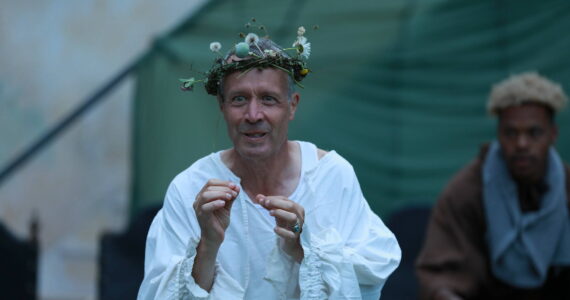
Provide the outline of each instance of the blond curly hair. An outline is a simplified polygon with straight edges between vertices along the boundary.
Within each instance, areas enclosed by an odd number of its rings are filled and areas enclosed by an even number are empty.
[[[490,94],[487,105],[487,110],[490,115],[498,115],[500,111],[508,107],[521,105],[525,103],[535,103],[542,104],[550,108],[555,113],[561,110],[565,105],[567,101],[567,97],[560,85],[551,81],[535,72],[527,72],[513,75],[508,78],[494,85]]]

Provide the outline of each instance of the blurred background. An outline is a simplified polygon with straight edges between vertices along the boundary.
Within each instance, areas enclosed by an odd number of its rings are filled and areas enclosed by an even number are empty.
[[[1,258],[11,265],[0,273],[0,281],[22,286],[22,299],[132,299],[140,281],[145,230],[162,201],[169,181],[196,159],[230,145],[215,100],[199,86],[191,93],[180,92],[178,79],[196,76],[209,68],[215,56],[209,49],[209,42],[220,41],[223,53],[240,41],[238,32],[265,34],[256,26],[265,25],[271,38],[285,47],[293,43],[298,26],[305,25],[312,48],[309,64],[312,72],[303,83],[301,105],[291,126],[290,138],[310,141],[327,150],[335,149],[353,164],[370,206],[395,230],[405,251],[400,272],[385,285],[385,299],[414,299],[413,258],[423,236],[426,212],[396,224],[392,221],[402,210],[422,208],[427,212],[452,174],[477,155],[480,145],[494,138],[495,121],[486,114],[485,103],[492,84],[514,73],[533,69],[570,89],[570,2],[563,0],[534,1],[530,0],[389,0],[377,1],[301,0],[274,1],[248,0],[209,0],[119,1],[95,0],[62,1],[0,0],[0,186]],[[557,146],[563,159],[570,162],[570,111],[566,109],[556,118],[561,131]]]

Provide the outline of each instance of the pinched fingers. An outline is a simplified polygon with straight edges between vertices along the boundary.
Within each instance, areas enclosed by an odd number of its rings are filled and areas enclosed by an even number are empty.
[[[285,211],[280,209],[270,210],[270,214],[275,217],[277,226],[274,228],[274,232],[278,235],[284,238],[292,239],[296,239],[298,234],[300,234],[301,225],[301,220],[297,216],[297,215],[291,212]]]
[[[230,181],[226,181],[217,179],[211,179],[206,182],[206,183],[202,188],[198,194],[199,195],[208,190],[216,189],[227,188],[236,192],[237,193],[239,193],[239,187],[234,183]]]
[[[216,200],[209,202],[201,206],[200,206],[198,210],[202,213],[209,213],[214,211],[225,206],[226,205],[226,201],[222,200]]]
[[[257,195],[255,199],[260,204],[265,208],[270,211],[280,209],[284,211],[292,213],[296,215],[299,219],[304,220],[304,208],[297,203],[283,196],[271,196]]]
[[[237,195],[238,194],[233,191],[227,190],[208,190],[204,192],[203,192],[201,196],[200,197],[202,202],[208,202],[219,199],[220,200],[234,200]]]
[[[207,190],[197,195],[196,200],[193,205],[194,209],[198,209],[204,205],[216,200],[220,200],[225,203],[227,201],[232,201],[238,195],[234,192],[229,190]]]
[[[297,210],[298,205],[294,202],[283,196],[265,196],[260,194],[256,196],[255,200],[265,208],[269,210],[276,209],[281,209],[292,212]]]
[[[281,209],[272,209],[274,210],[270,210],[270,215],[274,216],[276,219],[278,224],[280,223],[284,225],[287,224],[295,224],[296,221],[297,223],[298,218],[296,214],[291,212],[286,211]]]
[[[265,208],[269,210],[271,215],[275,217],[277,226],[275,229],[276,234],[284,238],[296,239],[300,233],[304,220],[304,210],[302,206],[282,196],[270,196],[258,195],[256,198],[257,202],[261,204]]]
[[[225,205],[221,205],[221,202],[217,202],[217,205],[213,204],[206,206],[207,209],[214,207],[220,207],[226,205],[229,207],[230,203],[236,198],[239,192],[239,187],[233,183],[228,181],[223,181],[214,179],[210,179],[204,186],[201,191],[197,194],[193,207],[197,211],[205,205],[218,200],[222,201]]]

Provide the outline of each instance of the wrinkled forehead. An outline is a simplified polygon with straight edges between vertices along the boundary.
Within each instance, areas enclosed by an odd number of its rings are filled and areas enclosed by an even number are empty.
[[[276,93],[287,93],[288,85],[288,74],[281,70],[269,67],[267,68],[253,68],[243,71],[236,71],[226,74],[224,78],[222,87],[225,93],[233,91],[260,90]]]

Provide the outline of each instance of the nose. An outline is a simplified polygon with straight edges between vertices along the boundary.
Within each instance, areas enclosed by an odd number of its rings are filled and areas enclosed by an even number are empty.
[[[247,105],[245,118],[247,122],[252,123],[256,123],[262,119],[262,110],[260,104],[260,102],[256,99],[252,99]]]
[[[516,144],[519,149],[524,149],[528,148],[529,144],[529,137],[525,134],[519,134],[517,137]]]

